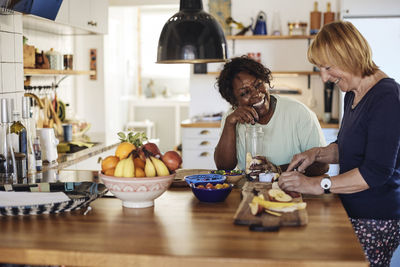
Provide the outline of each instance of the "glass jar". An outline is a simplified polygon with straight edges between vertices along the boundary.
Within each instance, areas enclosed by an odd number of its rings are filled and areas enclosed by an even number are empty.
[[[246,143],[245,141],[246,157],[245,161],[246,163],[246,175],[247,179],[252,181],[258,179],[260,173],[263,172],[263,158],[266,158],[263,156],[264,152],[264,143],[263,141],[264,137],[264,133],[262,127],[258,125],[248,125],[246,128]]]

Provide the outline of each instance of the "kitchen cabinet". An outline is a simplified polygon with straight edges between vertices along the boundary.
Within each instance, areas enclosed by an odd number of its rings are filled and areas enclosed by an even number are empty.
[[[101,33],[105,34],[108,30],[108,0],[84,0],[86,1],[78,0],[68,0],[69,4],[69,24],[73,26],[97,33]]]
[[[216,169],[214,161],[214,150],[219,140],[220,122],[216,123],[205,124],[199,123],[182,123],[182,150],[183,168],[188,169]]]

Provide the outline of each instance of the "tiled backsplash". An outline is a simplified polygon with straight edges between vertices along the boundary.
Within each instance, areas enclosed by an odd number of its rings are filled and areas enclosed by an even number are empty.
[[[22,15],[16,14],[12,14],[10,15],[0,15],[0,89],[0,98],[13,98],[16,104],[16,108],[20,110],[21,102],[21,98],[24,93],[24,89],[23,82],[24,78],[23,73],[23,40],[22,33],[23,29],[22,24]]]

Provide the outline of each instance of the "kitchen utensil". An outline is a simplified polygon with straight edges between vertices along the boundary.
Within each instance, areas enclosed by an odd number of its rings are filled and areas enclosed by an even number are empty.
[[[314,12],[313,10],[310,14],[310,34],[313,35],[317,34],[321,26],[321,13],[322,12],[318,11],[318,3],[316,0],[314,3]]]
[[[262,11],[260,11],[257,16],[257,17],[253,31],[253,35],[267,35],[266,17],[266,13]]]
[[[130,178],[121,177],[107,176],[99,172],[99,176],[102,181],[113,195],[121,200],[124,207],[131,208],[143,208],[150,207],[154,205],[154,200],[161,195],[168,189],[172,182],[176,174],[172,174],[168,176],[161,176],[146,178],[147,177],[139,178],[134,177]]]
[[[189,185],[193,183],[204,182],[212,182],[223,183],[226,179],[227,178],[223,175],[217,174],[198,174],[196,175],[190,175],[185,177],[185,180]]]
[[[57,148],[58,143],[59,145],[59,141],[55,136],[54,129],[52,128],[40,128],[38,129],[37,130],[37,136],[39,136],[41,145],[42,145],[42,160],[51,163],[56,161],[58,157]]]
[[[308,222],[308,215],[306,209],[296,210],[292,212],[282,213],[281,212],[282,216],[276,216],[263,212],[260,216],[256,216],[251,213],[249,205],[255,195],[262,194],[266,197],[268,196],[268,190],[272,188],[272,183],[252,182],[246,182],[242,189],[242,200],[238,207],[234,216],[234,224],[239,225],[246,225],[250,226],[250,230],[255,231],[260,231],[264,228],[264,231],[276,231],[281,226],[297,226],[306,225]],[[300,194],[300,197],[293,198],[293,202],[301,202],[302,198]]]
[[[328,23],[333,22],[335,17],[335,13],[333,12],[331,12],[331,4],[329,1],[327,4],[327,10],[325,13],[324,11],[323,22],[324,25]]]
[[[280,15],[278,11],[277,11],[273,13],[272,28],[272,35],[278,36],[283,34],[282,33],[281,24]]]
[[[231,193],[232,189],[232,185],[228,183],[228,187],[224,188],[216,189],[218,188],[200,188],[197,186],[202,185],[205,187],[207,184],[211,184],[214,186],[218,184],[223,184],[223,182],[196,182],[198,183],[193,183],[190,185],[192,189],[193,194],[202,202],[207,202],[211,203],[216,202],[223,202],[228,196]]]

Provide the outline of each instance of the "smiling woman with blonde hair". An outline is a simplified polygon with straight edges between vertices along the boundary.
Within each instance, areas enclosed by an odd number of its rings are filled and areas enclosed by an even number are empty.
[[[294,156],[286,172],[279,177],[279,184],[282,189],[313,194],[338,193],[371,266],[389,266],[391,258],[400,241],[400,85],[379,69],[372,59],[372,53],[367,41],[355,27],[349,22],[340,21],[325,25],[316,36],[308,51],[308,57],[309,61],[319,67],[323,82],[334,82],[341,91],[345,92],[344,105],[344,113],[337,140],[325,147],[316,147]],[[292,169],[298,166],[300,172],[314,162],[329,163],[339,163],[340,169],[340,174],[334,177],[324,176],[317,179],[311,179]]]

